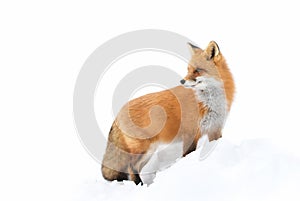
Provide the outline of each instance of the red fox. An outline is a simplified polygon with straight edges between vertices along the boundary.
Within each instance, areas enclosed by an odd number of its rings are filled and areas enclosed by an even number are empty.
[[[166,90],[145,95],[130,101],[121,109],[112,125],[109,135],[105,154],[102,163],[102,174],[105,179],[111,181],[115,180],[119,181],[126,180],[130,180],[135,182],[135,184],[143,183],[140,177],[141,170],[150,159],[152,155],[160,144],[170,144],[175,141],[182,142],[183,146],[182,156],[185,156],[196,149],[199,138],[204,135],[208,136],[209,141],[216,140],[223,136],[221,132],[234,97],[235,87],[232,75],[218,46],[214,41],[211,41],[205,50],[188,43],[191,50],[192,56],[188,66],[188,72],[184,79],[180,81],[182,85]]]

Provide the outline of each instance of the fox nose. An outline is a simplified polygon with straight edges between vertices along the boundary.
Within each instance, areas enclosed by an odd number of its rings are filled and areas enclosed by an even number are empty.
[[[183,84],[187,81],[183,79],[179,82],[182,84]]]

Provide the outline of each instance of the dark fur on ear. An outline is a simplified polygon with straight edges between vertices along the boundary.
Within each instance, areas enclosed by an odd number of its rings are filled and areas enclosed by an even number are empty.
[[[189,42],[187,44],[189,48],[192,55],[194,55],[196,52],[203,51],[202,49],[195,45]]]
[[[219,47],[215,41],[211,41],[207,47],[205,51],[207,55],[207,59],[210,60],[214,58],[220,54],[220,50]]]
[[[191,44],[193,43],[188,42],[187,44],[192,48],[195,49],[199,49],[199,47],[195,45]]]

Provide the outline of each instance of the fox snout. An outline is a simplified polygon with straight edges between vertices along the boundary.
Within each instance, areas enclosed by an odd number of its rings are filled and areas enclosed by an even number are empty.
[[[197,80],[195,79],[191,79],[185,80],[187,79],[184,79],[180,80],[180,83],[183,85],[187,84],[187,82],[194,82]]]

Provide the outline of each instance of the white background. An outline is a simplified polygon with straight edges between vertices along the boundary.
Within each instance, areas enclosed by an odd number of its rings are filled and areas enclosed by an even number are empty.
[[[77,136],[72,114],[72,96],[76,78],[84,61],[96,48],[106,41],[120,34],[130,31],[149,28],[169,30],[188,37],[204,48],[211,39],[217,41],[227,61],[236,81],[237,89],[236,98],[224,132],[224,137],[233,142],[238,143],[242,140],[252,138],[268,138],[289,151],[291,154],[300,156],[299,142],[299,116],[300,112],[299,79],[299,52],[300,40],[299,21],[300,17],[298,1],[251,1],[247,2],[237,1],[186,1],[179,3],[172,1],[110,1],[105,3],[98,1],[1,1],[0,6],[0,127],[1,140],[0,144],[1,164],[0,179],[1,189],[0,200],[65,200],[69,199],[75,187],[91,176],[100,174],[100,165],[93,161],[83,148]]]

